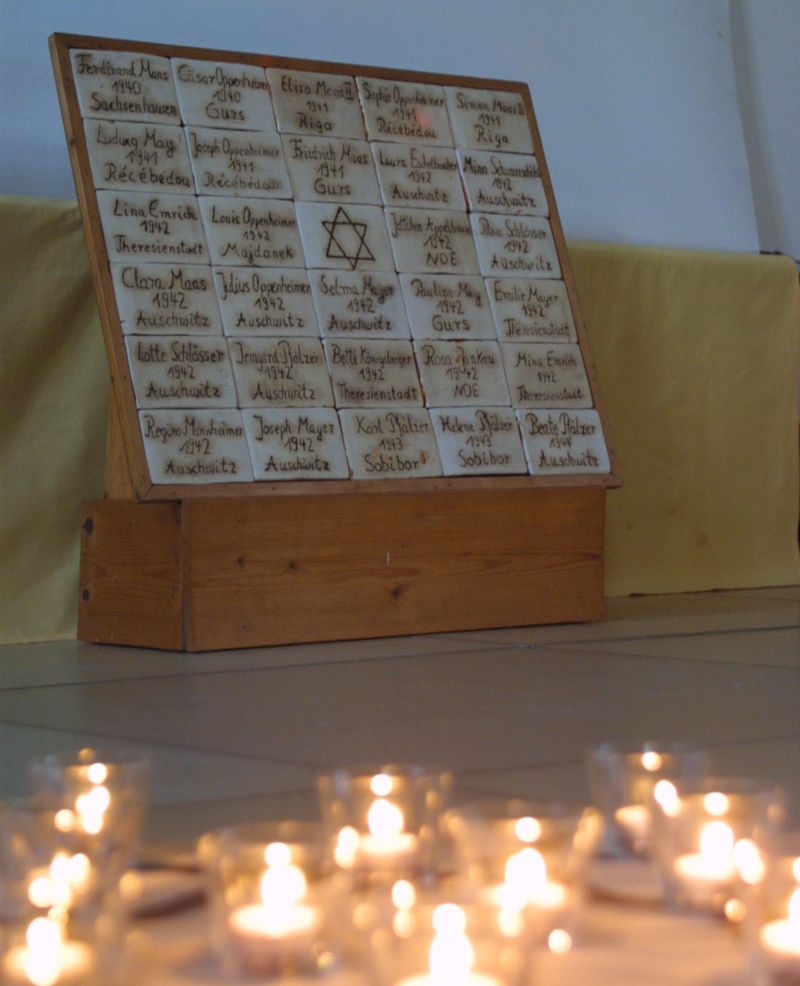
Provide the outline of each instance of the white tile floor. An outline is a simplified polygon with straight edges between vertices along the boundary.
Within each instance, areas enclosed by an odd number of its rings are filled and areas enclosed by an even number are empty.
[[[89,645],[73,642],[0,647],[0,799],[25,791],[25,762],[34,754],[90,743],[124,742],[146,749],[154,761],[153,802],[146,829],[146,843],[188,847],[198,833],[224,823],[262,818],[314,816],[313,776],[321,768],[356,761],[436,761],[455,770],[459,797],[482,792],[583,799],[588,796],[582,760],[586,747],[606,739],[680,738],[709,746],[718,771],[774,777],[788,788],[794,828],[800,828],[800,587],[610,600],[606,622],[188,655]]]

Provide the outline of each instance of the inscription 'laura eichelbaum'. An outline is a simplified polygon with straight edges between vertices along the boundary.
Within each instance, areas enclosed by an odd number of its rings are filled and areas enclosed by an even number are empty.
[[[439,86],[414,83],[407,83],[361,77],[357,77],[356,81],[366,124],[369,140],[389,141],[454,147],[443,89]]]
[[[537,161],[533,155],[514,154],[458,149],[457,154],[470,208],[474,212],[549,216],[549,208]]]
[[[204,196],[198,200],[202,215],[212,262],[216,266],[285,267],[304,267],[304,261],[293,202],[269,199]]]
[[[371,146],[384,203],[389,206],[438,208],[461,211],[466,207],[455,151],[450,148],[443,148],[426,145],[376,142]]]
[[[375,338],[409,338],[410,332],[397,275],[389,272],[329,271],[311,271],[311,283],[322,335],[328,337]]]
[[[440,407],[466,405],[510,405],[510,399],[498,344],[494,341],[474,341],[454,342],[434,340],[417,340],[414,344],[418,367],[428,406]]]
[[[283,135],[282,140],[295,198],[304,201],[325,201],[380,204],[381,198],[374,166],[368,143],[363,141],[335,138],[321,138],[296,135]]]
[[[222,334],[223,329],[210,267],[197,265],[137,263],[111,263],[111,272],[123,333],[128,334],[171,333],[176,334],[205,335]]]
[[[230,336],[253,335],[276,336],[318,336],[317,318],[307,272],[300,268],[256,268],[214,267],[213,272],[226,335]]]
[[[401,274],[400,281],[414,339],[496,339],[496,332],[485,290],[481,276],[441,274],[434,275],[414,274]]]
[[[363,139],[365,135],[354,77],[268,68],[267,75],[270,85],[279,131],[286,133],[294,133],[306,135]]]
[[[95,188],[143,191],[164,191],[194,195],[195,187],[184,135],[182,128],[150,123],[123,123],[115,121],[87,120],[85,124],[85,135]]]
[[[549,342],[576,343],[576,331],[565,283],[561,280],[545,279],[489,278],[486,285],[500,340],[511,342]]]
[[[183,122],[189,125],[228,129],[270,131],[276,129],[266,74],[261,67],[233,63],[172,58],[172,62],[176,88]]]
[[[237,407],[237,398],[226,344],[223,337],[161,336],[126,336],[125,341],[138,408],[177,407],[206,408]]]
[[[478,407],[474,408],[455,408],[431,409],[430,414],[437,440],[444,475],[459,475],[524,474],[528,472],[516,419],[511,409],[502,407]]]
[[[422,406],[422,395],[410,341],[401,340],[381,341],[324,339],[323,343],[337,408],[355,407],[410,406]]]
[[[98,118],[122,121],[132,120],[177,124],[181,122],[180,112],[170,62],[168,58],[126,52],[72,49],[70,53],[74,82],[81,114],[85,118]]]
[[[292,195],[290,183],[284,162],[281,143],[278,134],[214,129],[203,127],[186,127],[190,159],[198,193],[202,195],[225,195],[289,199]]]
[[[311,479],[349,479],[349,471],[337,413],[331,408],[307,408],[297,409],[265,408],[242,412],[253,463],[254,475],[257,480],[280,481]]]
[[[445,94],[455,141],[458,146],[477,149],[526,153],[533,153],[533,142],[523,100],[518,93],[492,90],[446,87]]]
[[[440,476],[442,471],[435,439],[428,412],[421,409],[380,409],[374,410],[344,409],[339,412],[346,447],[354,479],[378,479]]]
[[[502,343],[501,349],[513,405],[517,407],[552,407],[579,408],[592,406],[592,397],[579,345],[528,343]]]
[[[470,216],[481,273],[487,277],[546,277],[561,278],[560,266],[549,223],[546,218],[522,215],[515,216],[471,213]]]
[[[274,406],[293,407],[333,406],[333,395],[320,340],[308,337],[300,338],[275,338],[252,337],[231,339],[229,345],[240,407]]]
[[[171,193],[159,194],[139,192],[101,191],[96,192],[107,251],[111,261],[147,261],[163,263],[207,264],[209,257],[197,198]]]
[[[172,409],[165,410],[139,411],[139,419],[148,467],[153,483],[198,484],[228,482],[252,482],[253,474],[240,410],[186,411]]]
[[[598,413],[593,410],[563,410],[517,411],[525,449],[531,473],[535,475],[548,475],[586,473],[606,474],[610,472],[609,458]]]

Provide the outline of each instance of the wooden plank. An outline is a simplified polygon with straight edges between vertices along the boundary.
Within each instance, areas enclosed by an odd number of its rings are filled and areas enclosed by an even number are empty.
[[[603,613],[603,561],[604,491],[596,487],[456,493],[284,498],[265,501],[246,499],[184,501],[184,550],[186,562],[187,650],[197,650],[602,619]]]
[[[183,649],[182,620],[182,569],[180,549],[180,503],[141,504],[119,500],[103,500],[85,502],[81,530],[81,554],[78,619],[78,639],[95,642],[122,644],[169,649]]]

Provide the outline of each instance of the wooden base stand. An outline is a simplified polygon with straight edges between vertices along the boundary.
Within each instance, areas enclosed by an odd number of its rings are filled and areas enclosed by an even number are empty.
[[[78,637],[82,640],[192,651],[601,619],[603,615],[603,576],[604,488],[576,487],[390,493],[190,499],[159,503],[109,499],[85,503],[82,533]]]

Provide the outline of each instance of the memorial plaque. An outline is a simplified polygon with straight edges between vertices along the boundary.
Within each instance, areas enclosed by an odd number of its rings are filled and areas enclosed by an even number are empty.
[[[470,148],[527,153],[533,153],[533,143],[523,98],[517,93],[469,88],[445,87],[445,93],[453,133],[457,145]]]
[[[243,417],[256,480],[275,481],[314,479],[348,479],[350,475],[337,413],[332,408],[305,408],[297,410],[266,408],[258,411],[244,410]]]
[[[365,141],[335,138],[320,138],[285,134],[282,138],[287,163],[295,198],[304,201],[327,201],[348,203],[381,204],[381,197],[369,144]]]
[[[256,335],[280,337],[287,336],[314,336],[319,335],[316,312],[307,273],[303,268],[256,268],[217,267],[212,270],[225,331],[228,336]]]
[[[203,127],[187,127],[186,132],[190,157],[198,193],[202,195],[225,195],[290,199],[292,195],[291,186],[284,162],[280,138],[276,133],[211,129]]]
[[[439,274],[437,273],[476,274],[480,272],[469,218],[466,212],[453,212],[441,210],[403,209],[386,209],[386,216],[391,244],[397,270],[401,272]]]
[[[400,280],[412,334],[415,339],[497,339],[497,334],[481,276],[401,274]]]
[[[333,406],[333,395],[320,340],[313,338],[283,338],[275,339],[256,337],[232,339],[228,342],[240,407],[301,407]]]
[[[172,62],[176,88],[183,122],[190,125],[239,130],[254,130],[269,131],[276,130],[266,73],[262,67],[221,62],[173,58]]]
[[[528,343],[502,343],[501,348],[513,406],[518,407],[552,407],[571,408],[592,406],[592,397],[579,345]]]
[[[565,283],[559,280],[547,279],[488,279],[486,285],[499,339],[504,342],[550,342],[573,343],[577,341],[576,331]]]
[[[304,260],[293,202],[268,199],[203,196],[198,201],[206,232],[212,264],[222,266],[283,267],[304,267]]]
[[[511,404],[498,343],[490,341],[476,341],[454,342],[427,340],[421,340],[414,343],[419,373],[425,393],[427,406],[442,407],[465,405],[507,405]]]
[[[79,106],[83,117],[122,120],[136,120],[180,124],[180,112],[169,58],[129,52],[72,49],[70,56]]]
[[[237,399],[226,342],[222,336],[209,337],[163,336],[128,336],[124,339],[138,408],[166,408],[237,407]]]
[[[361,340],[357,341],[325,339],[324,346],[337,408],[394,406],[403,407],[422,405],[422,394],[410,341],[401,340],[384,342]]]
[[[185,195],[133,192],[97,191],[97,200],[109,259],[113,261],[149,261],[163,263],[207,264],[210,260],[197,199]]]
[[[476,212],[549,216],[549,208],[537,161],[533,155],[513,154],[459,149],[457,155],[470,209]]]
[[[373,270],[394,271],[394,266],[383,211],[380,207],[359,204],[313,203],[297,202],[296,207],[307,267],[346,270]]]
[[[530,472],[534,475],[605,474],[610,471],[609,458],[598,413],[594,410],[576,411],[563,409],[546,411],[518,410],[517,413]]]
[[[561,278],[561,272],[557,254],[548,219],[541,217],[470,213],[470,218],[475,236],[475,242],[482,275],[492,277],[546,277]]]
[[[88,152],[94,181],[96,188],[142,191],[166,191],[194,195],[195,189],[183,128],[150,123],[87,120],[84,125]]]
[[[377,479],[442,476],[442,471],[435,438],[428,413],[424,410],[376,410],[344,409],[339,412],[346,447],[354,479]]]
[[[525,474],[528,469],[514,412],[510,408],[497,407],[431,409],[430,413],[437,441],[444,475]]]
[[[409,338],[410,331],[397,274],[392,273],[348,271],[337,272],[318,270],[311,272],[311,284],[322,336],[328,337],[377,338]]]
[[[140,411],[139,417],[146,458],[152,482],[156,484],[196,484],[242,482],[252,482],[253,474],[240,410],[201,410],[190,412],[174,410]]]
[[[275,68],[267,68],[267,76],[270,84],[274,108],[280,131],[315,136],[332,136],[364,139],[365,133],[354,78],[350,76],[332,75]]]
[[[110,266],[123,334],[171,333],[176,334],[207,335],[221,334],[223,329],[210,267],[197,265],[138,263],[115,263]]]
[[[454,146],[445,100],[444,91],[441,86],[407,82],[398,82],[362,77],[356,77],[369,140]]]
[[[373,143],[372,149],[383,198],[386,205],[400,207],[419,206],[464,211],[466,206],[457,159],[453,149],[402,143]]]

